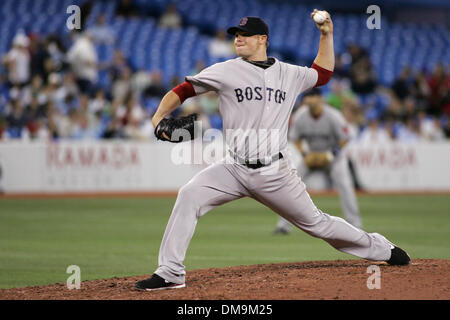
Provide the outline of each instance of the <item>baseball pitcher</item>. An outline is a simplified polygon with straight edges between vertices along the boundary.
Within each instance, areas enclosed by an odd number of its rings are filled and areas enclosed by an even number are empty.
[[[234,46],[238,57],[210,66],[194,76],[187,76],[185,82],[168,92],[162,100],[152,119],[155,129],[155,134],[159,139],[175,142],[185,141],[192,138],[195,117],[176,119],[167,117],[187,98],[210,91],[218,92],[220,113],[223,120],[227,152],[226,157],[202,170],[180,189],[161,243],[157,269],[151,278],[136,282],[135,287],[140,290],[147,291],[185,287],[185,255],[199,219],[210,210],[227,202],[244,197],[250,197],[265,205],[294,225],[312,236],[322,239],[338,250],[361,258],[378,261],[385,261],[393,265],[409,264],[410,258],[406,253],[378,233],[368,233],[351,225],[343,219],[324,213],[314,205],[301,179],[296,173],[287,153],[287,135],[289,118],[298,95],[308,89],[328,83],[334,69],[333,26],[330,16],[326,12],[326,20],[317,25],[321,33],[318,53],[311,68],[287,64],[267,55],[269,29],[266,23],[258,17],[244,17],[237,26],[227,29],[228,33],[234,35]],[[317,11],[311,14],[312,19]]]
[[[303,94],[303,104],[294,114],[292,123],[288,136],[295,144],[302,157],[297,170],[304,181],[313,170],[319,170],[325,173],[330,179],[332,183],[337,189],[339,193],[343,212],[347,221],[356,227],[361,228],[362,224],[353,183],[350,173],[347,160],[342,150],[349,140],[349,133],[346,121],[339,111],[329,106],[324,104],[321,94],[320,89],[315,88]],[[291,225],[288,221],[280,217],[275,232],[277,234],[286,234],[290,231]]]

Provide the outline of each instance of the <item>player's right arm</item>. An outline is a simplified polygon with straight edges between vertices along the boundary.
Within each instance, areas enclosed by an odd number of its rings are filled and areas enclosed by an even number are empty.
[[[329,14],[326,12],[327,18],[323,24],[317,25],[321,33],[318,52],[314,61],[310,68],[300,67],[298,74],[304,76],[297,76],[298,79],[304,79],[303,81],[299,81],[298,88],[299,94],[311,88],[325,85],[329,82],[333,73],[335,65],[335,60],[333,40],[333,25]],[[311,16],[312,19],[317,10],[315,9]]]
[[[327,16],[327,18],[324,23],[320,24],[316,24],[321,33],[318,52],[316,57],[314,61],[314,64],[322,68],[331,72],[334,71],[335,64],[335,60],[333,40],[333,24],[330,17],[329,13],[325,11]],[[317,10],[315,9],[311,15],[312,19]]]

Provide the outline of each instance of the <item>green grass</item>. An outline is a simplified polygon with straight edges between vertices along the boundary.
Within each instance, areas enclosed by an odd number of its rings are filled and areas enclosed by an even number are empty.
[[[134,275],[150,274],[156,269],[159,247],[175,198],[139,198],[106,199],[0,199],[0,289],[63,282],[70,276],[66,272],[68,265],[78,265],[81,269],[81,281],[86,280]],[[215,209],[201,218],[188,251],[185,263],[188,270],[212,267],[313,260],[350,259],[355,257],[338,252],[321,240],[309,236],[299,230],[295,230],[288,236],[275,236],[271,234],[278,217],[268,209],[251,199],[241,199]],[[365,230],[382,234],[408,251],[413,258],[433,258],[450,259],[450,196],[360,196],[359,201]],[[338,197],[319,196],[312,199],[322,211],[335,215],[342,216]]]

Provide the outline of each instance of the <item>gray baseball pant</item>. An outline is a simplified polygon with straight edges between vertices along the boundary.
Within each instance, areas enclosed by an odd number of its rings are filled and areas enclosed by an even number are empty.
[[[196,227],[198,219],[210,210],[227,202],[247,196],[253,198],[271,209],[294,225],[312,236],[323,239],[338,250],[365,259],[379,261],[384,261],[390,259],[391,243],[383,236],[376,233],[368,233],[351,225],[342,218],[331,216],[321,211],[315,206],[306,190],[305,186],[288,160],[284,158],[265,167],[258,169],[252,169],[237,163],[223,160],[206,168],[193,177],[190,181],[179,190],[178,196],[164,234],[159,253],[159,266],[155,273],[168,281],[175,283],[185,283],[185,267],[183,263],[187,249]]]
[[[331,164],[329,169],[326,172],[330,177],[339,194],[342,210],[347,221],[354,226],[360,228],[362,227],[362,223],[354,187],[351,177],[347,161],[347,159],[342,152]],[[302,159],[299,165],[298,170],[304,181],[311,171]],[[291,224],[286,219],[280,218],[276,227],[286,230],[290,230]]]

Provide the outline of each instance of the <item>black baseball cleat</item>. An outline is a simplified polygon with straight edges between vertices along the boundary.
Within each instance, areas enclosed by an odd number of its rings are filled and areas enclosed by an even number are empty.
[[[151,278],[139,281],[135,284],[135,288],[142,291],[150,291],[163,290],[172,289],[183,288],[185,287],[185,283],[181,284],[178,284],[169,282],[156,274],[153,274]]]
[[[411,259],[407,253],[403,250],[400,248],[396,246],[394,246],[391,250],[391,255],[390,259],[386,261],[389,265],[407,265],[411,263]]]

